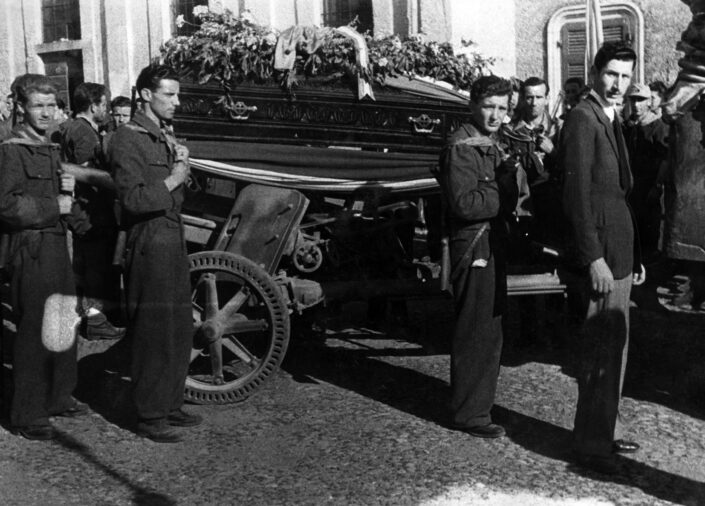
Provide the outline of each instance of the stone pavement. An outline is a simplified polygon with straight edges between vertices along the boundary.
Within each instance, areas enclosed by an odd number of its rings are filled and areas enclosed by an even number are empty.
[[[574,358],[569,344],[576,334],[570,325],[537,344],[523,342],[522,325],[510,317],[494,417],[507,427],[508,436],[499,440],[480,440],[447,428],[448,358],[443,344],[448,304],[440,299],[407,304],[407,325],[385,334],[358,327],[342,329],[329,320],[327,329],[295,334],[282,370],[254,396],[237,405],[188,407],[206,418],[204,425],[188,430],[187,442],[165,446],[141,439],[128,430],[124,409],[127,387],[119,378],[89,378],[82,367],[84,382],[91,379],[98,388],[83,388],[79,396],[95,410],[88,418],[56,420],[63,438],[51,443],[23,441],[0,427],[0,503],[10,505],[104,504],[109,505],[236,504],[259,505],[293,504],[562,505],[705,505],[705,313],[666,311],[651,288],[635,295],[631,351],[623,407],[629,436],[643,445],[641,452],[620,458],[620,473],[609,478],[571,465],[569,443],[577,390],[571,371]]]

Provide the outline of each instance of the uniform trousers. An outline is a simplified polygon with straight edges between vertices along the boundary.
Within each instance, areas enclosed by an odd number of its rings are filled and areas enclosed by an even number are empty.
[[[132,361],[131,372],[134,400],[138,418],[142,420],[154,420],[166,417],[172,411],[180,408],[183,403],[184,390],[192,345],[193,329],[190,287],[189,266],[180,224],[162,217],[135,226],[128,235],[128,252],[126,265],[127,325],[127,336],[132,344]]]
[[[451,344],[451,398],[452,424],[462,427],[471,427],[485,425],[491,423],[490,411],[493,406],[498,378],[503,337],[502,332],[502,317],[496,310],[496,288],[495,257],[491,256],[485,268],[471,267],[464,269],[453,283],[456,321]]]
[[[110,320],[114,322],[119,319],[119,278],[112,264],[117,234],[115,229],[100,230],[100,235],[91,235],[74,238],[74,268],[77,275],[79,294],[83,299],[84,310],[93,307],[107,314]]]
[[[10,415],[11,425],[17,427],[48,424],[50,415],[60,413],[71,407],[75,401],[70,397],[77,384],[77,348],[75,340],[70,348],[62,352],[49,351],[42,340],[42,325],[46,300],[52,294],[75,295],[75,284],[65,235],[56,233],[41,233],[33,245],[21,247],[12,260],[11,275],[11,300],[17,323],[17,329],[13,349],[13,396]]]
[[[590,294],[586,317],[580,337],[580,361],[578,381],[579,392],[573,432],[575,450],[579,453],[589,455],[607,456],[611,454],[616,432],[619,414],[619,405],[626,367],[629,337],[629,304],[632,281],[632,275],[615,281],[614,289],[607,294]],[[587,279],[584,284],[586,291],[590,289]]]

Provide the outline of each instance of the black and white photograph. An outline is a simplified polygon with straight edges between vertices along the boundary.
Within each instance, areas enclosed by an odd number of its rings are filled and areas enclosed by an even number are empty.
[[[486,506],[705,506],[705,0],[0,0],[0,504],[11,506],[343,505]]]

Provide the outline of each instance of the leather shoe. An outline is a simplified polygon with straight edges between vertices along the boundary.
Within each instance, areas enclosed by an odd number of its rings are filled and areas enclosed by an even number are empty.
[[[461,426],[455,426],[452,428],[466,433],[472,436],[482,438],[498,438],[506,435],[506,430],[501,426],[490,422],[489,424],[469,427]]]
[[[638,443],[621,439],[617,439],[613,443],[612,449],[613,453],[634,453],[640,449],[640,445]]]
[[[73,405],[66,409],[60,412],[53,415],[53,416],[73,418],[81,417],[87,415],[90,411],[88,405],[80,402],[76,401]]]
[[[31,425],[29,426],[21,426],[12,428],[11,432],[17,435],[19,435],[29,440],[51,440],[57,438],[57,433],[52,425]]]
[[[104,340],[114,340],[121,339],[126,334],[126,328],[122,327],[116,327],[111,324],[103,313],[98,313],[96,314],[84,317],[82,324],[82,330],[81,334],[89,341]]]
[[[141,436],[152,440],[159,443],[175,443],[183,440],[183,435],[166,423],[166,419],[160,419],[156,420],[142,421],[137,424],[136,433]]]
[[[583,454],[576,454],[575,459],[575,463],[581,467],[600,473],[609,475],[617,473],[617,464],[616,459],[612,456],[593,455]]]
[[[203,422],[203,418],[199,415],[189,413],[185,411],[181,408],[171,411],[167,418],[167,424],[171,426],[184,427],[193,427],[199,425]]]

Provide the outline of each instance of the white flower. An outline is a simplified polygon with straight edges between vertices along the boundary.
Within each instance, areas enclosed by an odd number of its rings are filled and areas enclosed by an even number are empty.
[[[388,64],[389,63],[387,58],[385,57],[383,57],[378,60],[378,66],[382,67],[386,67]]]
[[[264,39],[269,45],[273,46],[275,45],[277,41],[277,37],[274,33],[270,32],[264,38]]]
[[[251,24],[255,24],[255,20],[253,15],[252,14],[249,10],[244,10],[240,15],[240,19],[245,22],[247,22]]]
[[[192,13],[193,13],[193,16],[197,18],[208,13],[209,9],[207,5],[196,5],[198,6],[194,6]]]
[[[185,23],[184,15],[182,14],[180,15],[178,15],[175,21],[176,25],[177,28],[181,28]]]

